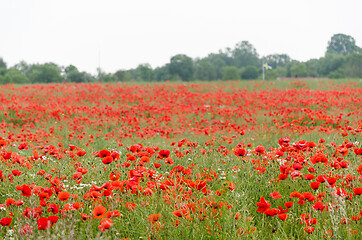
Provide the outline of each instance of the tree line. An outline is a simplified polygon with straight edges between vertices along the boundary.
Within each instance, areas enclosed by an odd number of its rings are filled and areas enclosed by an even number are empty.
[[[262,62],[267,62],[272,65],[272,70],[266,72],[266,79],[275,79],[279,77],[314,77],[341,78],[362,78],[362,49],[357,46],[353,37],[343,34],[334,34],[328,43],[325,55],[318,59],[311,59],[305,62],[301,62],[290,58],[287,54],[274,54],[263,57],[260,57],[253,45],[247,41],[238,42],[233,48],[227,48],[216,53],[210,53],[207,57],[194,59],[184,54],[179,54],[172,57],[168,63],[160,67],[153,68],[148,64],[140,64],[136,69],[119,70],[114,73],[106,73],[99,68],[96,75],[80,71],[75,66],[71,65],[65,67],[59,66],[55,63],[33,64],[29,64],[23,61],[11,67],[7,67],[6,62],[0,57],[0,84],[15,83],[19,84],[34,83],[77,82],[94,82],[98,81],[105,82],[145,81],[149,82],[156,81],[178,80],[185,81],[200,80],[204,81],[221,80],[261,79],[262,69]]]

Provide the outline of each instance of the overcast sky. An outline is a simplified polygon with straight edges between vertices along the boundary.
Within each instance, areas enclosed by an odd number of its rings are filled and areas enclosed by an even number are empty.
[[[37,63],[54,62],[62,66],[73,64],[81,70],[95,73],[98,66],[107,72],[113,72],[119,69],[134,68],[143,63],[149,63],[153,68],[167,64],[172,56],[182,53],[194,58],[206,56],[210,53],[229,47],[233,48],[236,43],[245,40],[250,42],[256,49],[260,56],[277,53],[286,53],[292,58],[302,61],[323,56],[331,36],[337,33],[342,33],[353,36],[358,46],[362,46],[362,0],[302,0],[298,1],[288,0],[225,0],[221,1],[203,0],[102,0],[97,1],[87,0],[0,0],[0,55],[10,67],[24,59],[27,63]]]

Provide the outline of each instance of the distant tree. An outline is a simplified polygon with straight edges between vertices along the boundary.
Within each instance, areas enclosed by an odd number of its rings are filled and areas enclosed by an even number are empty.
[[[240,76],[238,72],[238,68],[234,66],[228,66],[224,68],[223,73],[222,79],[225,80],[239,80],[240,78]]]
[[[29,78],[30,78],[30,74],[32,70],[32,66],[24,61],[22,61],[20,62],[14,66],[17,69],[24,75],[28,77]]]
[[[275,68],[279,66],[284,66],[288,63],[291,62],[291,58],[286,54],[273,54],[266,56],[264,59],[265,61],[273,66],[273,68]]]
[[[117,81],[122,82],[130,81],[132,80],[132,76],[131,75],[128,71],[124,70],[119,70],[113,74],[116,76],[117,80]]]
[[[0,68],[0,76],[3,76],[7,73],[7,69],[5,68]]]
[[[172,78],[170,74],[169,68],[169,64],[167,64],[161,67],[158,67],[154,69],[153,74],[156,81],[163,81],[170,80]]]
[[[65,66],[64,71],[66,74],[72,72],[78,72],[77,66],[76,68],[74,65],[70,65],[66,67]]]
[[[141,64],[137,67],[136,72],[137,70],[138,79],[136,80],[145,81],[152,81],[153,77],[153,71],[150,65],[148,64]]]
[[[361,48],[360,48],[356,45],[355,40],[354,38],[348,35],[342,34],[336,34],[334,35],[333,35],[328,43],[326,54],[330,54],[330,53],[334,54],[347,55],[353,53],[361,53]]]
[[[232,54],[234,61],[234,65],[239,68],[249,66],[253,66],[257,67],[261,64],[260,63],[256,49],[247,41],[243,41],[236,44],[234,49],[232,50]]]
[[[344,78],[345,77],[345,73],[343,69],[344,68],[338,68],[338,69],[334,71],[329,73],[327,76],[329,78],[333,79],[337,79]]]
[[[291,72],[291,76],[294,77],[306,77],[307,75],[307,68],[305,63],[298,63],[294,65],[293,65],[290,70]]]
[[[319,61],[316,59],[311,59],[306,62],[305,62],[307,70],[307,76],[310,77],[318,77],[318,65]]]
[[[209,80],[207,81],[215,80],[217,79],[217,75],[216,71],[214,67],[210,62],[210,61],[205,58],[203,59],[197,59],[195,62],[195,76],[197,80]]]
[[[278,78],[282,77],[286,77],[287,75],[287,71],[286,67],[282,67],[278,66],[279,67],[274,68],[270,71],[266,71],[265,74],[265,79],[268,80],[276,80]]]
[[[4,58],[0,58],[0,69],[3,68],[7,69],[5,68],[7,68],[7,64],[6,63],[3,59]]]
[[[113,74],[109,73],[106,73],[100,68],[97,69],[98,74],[97,76],[97,80],[101,82],[115,82],[117,81],[117,77]]]
[[[66,81],[71,82],[81,83],[82,82],[93,82],[97,80],[90,74],[86,72],[72,71],[66,75]]]
[[[257,67],[253,66],[248,66],[244,68],[243,68],[241,72],[241,79],[257,79],[259,75],[259,71]]]
[[[228,63],[231,58],[228,57],[223,54],[224,53],[218,54],[212,53],[208,55],[206,59],[212,64],[214,69],[216,73],[216,79],[222,79],[223,71],[224,67],[229,65],[228,64]]]
[[[43,64],[39,64],[31,65],[30,68],[29,79],[30,79],[32,83],[48,83],[61,82],[65,79],[61,76],[61,68],[55,64],[53,63],[47,63]]]
[[[192,80],[194,72],[193,62],[192,58],[189,57],[183,54],[179,54],[172,57],[170,61],[169,67],[169,71],[171,75],[176,75],[180,77],[182,81],[188,81]]]
[[[343,65],[345,61],[345,57],[342,55],[330,53],[329,53],[324,57],[319,59],[318,62],[318,70],[319,76],[328,76],[330,73],[335,71]]]
[[[30,83],[30,80],[17,69],[15,68],[11,68],[7,70],[5,75],[1,76],[0,77],[0,84],[5,84],[9,83],[22,84]]]
[[[347,77],[356,78],[362,78],[362,53],[358,54],[354,53],[355,54],[351,54],[346,57],[344,66],[343,67],[343,76]]]

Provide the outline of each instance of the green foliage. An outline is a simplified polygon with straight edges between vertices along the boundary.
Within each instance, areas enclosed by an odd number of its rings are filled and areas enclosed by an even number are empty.
[[[344,71],[340,68],[336,70],[332,72],[331,71],[328,75],[328,78],[335,79],[339,79],[343,78],[344,74]]]
[[[85,72],[79,72],[77,68],[71,64],[64,69],[65,74],[65,78],[67,82],[74,82],[78,83],[85,82],[94,82],[95,80],[95,78],[91,75]]]
[[[101,69],[99,68],[97,69],[98,73],[97,80],[101,82],[115,82],[117,81],[117,77],[114,74],[106,73]]]
[[[0,84],[14,83],[19,84],[23,84],[30,83],[30,80],[17,69],[15,68],[9,68],[4,75],[1,75],[0,73]]]
[[[173,56],[170,61],[169,67],[169,71],[171,75],[177,75],[184,81],[189,81],[193,79],[194,70],[192,58],[189,57],[183,54],[180,54]]]
[[[287,69],[284,67],[278,67],[274,68],[270,71],[266,71],[265,74],[265,79],[268,80],[276,80],[278,78],[282,77],[286,77],[287,75]]]
[[[0,58],[0,69],[3,68],[7,69],[5,68],[7,68],[7,64],[6,63],[3,59],[4,58]]]
[[[344,67],[344,72],[343,77],[360,78],[362,78],[362,53],[358,54],[351,54],[346,57]]]
[[[140,64],[136,69],[119,70],[114,73],[106,73],[99,69],[96,77],[86,72],[81,72],[72,64],[64,68],[53,63],[37,64],[29,64],[23,61],[8,69],[6,62],[0,57],[0,84],[13,83],[52,83],[65,81],[78,83],[99,81],[104,82],[110,82],[143,81],[147,82],[156,81],[188,81],[195,80],[210,81],[224,79],[255,79],[259,78],[262,70],[261,65],[261,60],[256,50],[252,44],[247,41],[241,41],[232,48],[226,48],[215,53],[211,53],[206,57],[193,59],[183,54],[179,54],[172,57],[169,63],[154,69],[148,64]],[[325,56],[318,59],[311,59],[305,62],[299,62],[290,58],[287,54],[272,54],[262,58],[267,62],[273,66],[273,70],[265,72],[265,78],[269,80],[281,77],[310,77],[314,78],[318,77],[339,78],[362,78],[362,49],[357,46],[353,37],[343,34],[335,34],[331,38],[328,44]]]
[[[361,53],[361,48],[360,48],[356,45],[355,40],[354,38],[348,35],[342,34],[334,34],[328,44],[326,54],[330,54],[330,53],[334,54],[347,55],[353,53]]]
[[[155,68],[153,72],[154,79],[157,81],[164,81],[172,79],[169,71],[169,64],[167,64],[164,66]]]
[[[127,71],[121,70],[117,70],[119,71],[115,72],[115,74],[114,74],[117,79],[117,81],[121,82],[130,81],[132,80],[132,78],[131,74]]]
[[[339,68],[344,64],[345,58],[343,55],[339,55],[330,53],[331,54],[326,54],[326,56],[325,57],[320,59],[318,63],[318,71],[320,76],[326,76],[330,73],[335,71]]]
[[[222,79],[223,69],[223,68],[227,66],[227,62],[230,61],[230,58],[226,56],[226,55],[222,53],[216,54],[212,53],[211,55],[210,53],[206,59],[212,64],[214,69],[215,69],[217,79]]]
[[[217,78],[217,74],[216,70],[210,62],[210,61],[206,59],[202,59],[200,60],[196,60],[195,63],[195,75],[197,80],[209,80],[207,81],[216,80]]]
[[[47,63],[43,64],[35,64],[30,66],[30,69],[29,78],[32,83],[51,83],[60,82],[64,80],[64,79],[61,75],[61,68],[55,64],[53,63]]]
[[[141,64],[137,67],[136,71],[138,72],[138,79],[136,80],[147,81],[152,81],[153,79],[153,71],[150,65],[148,64]]]
[[[259,75],[259,71],[260,72],[258,68],[254,66],[248,66],[244,68],[243,68],[241,72],[241,78],[244,79],[257,79]]]
[[[298,63],[294,65],[293,65],[290,70],[292,78],[293,77],[306,77],[307,75],[307,68],[305,63]]]
[[[240,74],[239,76],[238,69],[234,66],[228,66],[224,68],[223,73],[222,80],[239,80],[240,78]]]
[[[307,68],[307,76],[310,77],[318,77],[318,60],[316,59],[312,59],[310,60],[305,63]]]
[[[234,49],[232,51],[232,55],[234,59],[234,65],[239,68],[249,66],[253,66],[257,67],[261,64],[260,63],[256,49],[247,41],[243,41],[236,44]]]
[[[275,68],[281,65],[281,67],[286,65],[287,63],[291,62],[291,58],[286,54],[273,54],[265,57],[265,61],[272,65],[274,69]]]

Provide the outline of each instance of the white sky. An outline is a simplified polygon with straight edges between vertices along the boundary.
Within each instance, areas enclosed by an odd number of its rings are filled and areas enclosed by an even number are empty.
[[[285,53],[294,59],[305,61],[311,58],[318,58],[324,55],[328,42],[333,34],[342,33],[353,36],[358,46],[362,46],[362,0],[256,0],[252,1],[236,0],[184,0],[180,1],[166,0],[37,0],[0,0],[0,55],[10,67],[24,59],[27,63],[37,63],[54,62],[62,66],[73,64],[80,70],[95,73],[99,64],[107,72],[114,72],[119,69],[135,68],[142,63],[149,63],[153,68],[167,64],[172,56],[182,53],[194,58],[206,56],[210,53],[229,47],[233,48],[236,43],[245,40],[250,42],[256,49],[260,56],[277,53]]]

